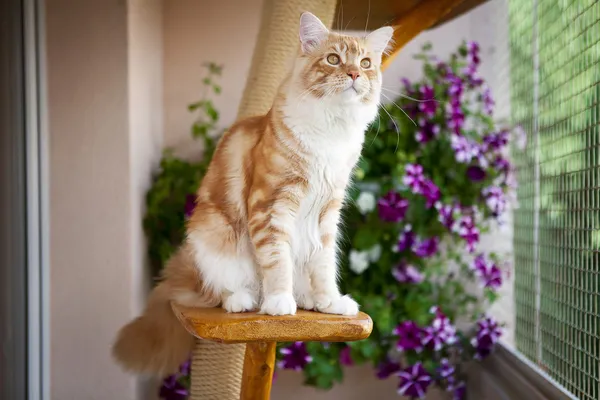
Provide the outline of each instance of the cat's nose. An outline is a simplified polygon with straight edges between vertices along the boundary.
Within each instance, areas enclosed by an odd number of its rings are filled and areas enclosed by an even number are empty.
[[[352,78],[353,81],[357,81],[355,80],[360,76],[358,71],[351,71],[347,73],[348,76]]]

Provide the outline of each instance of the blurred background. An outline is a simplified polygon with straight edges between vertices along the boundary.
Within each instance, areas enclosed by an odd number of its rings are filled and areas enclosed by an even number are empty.
[[[202,144],[189,136],[196,117],[186,108],[201,96],[204,62],[222,64],[221,93],[212,100],[220,113],[219,128],[233,124],[249,72],[260,25],[262,0],[68,0],[22,1],[6,0],[1,7],[2,37],[2,141],[2,235],[1,316],[3,364],[0,373],[1,399],[156,399],[156,382],[135,378],[123,372],[112,360],[109,349],[118,328],[141,311],[152,280],[143,225],[148,191],[166,146],[182,159],[195,160],[201,156]],[[413,57],[427,41],[432,43],[436,56],[445,60],[465,40],[477,40],[481,54],[480,74],[495,94],[496,116],[522,123],[532,144],[531,157],[518,154],[513,157],[521,172],[520,209],[508,213],[506,225],[485,234],[480,243],[485,250],[509,254],[512,268],[490,313],[506,326],[501,342],[505,358],[489,360],[486,368],[473,370],[475,385],[472,399],[600,398],[599,275],[598,119],[600,40],[600,7],[596,1],[520,0],[491,0],[440,26],[424,32],[406,45],[384,74],[384,86],[401,93],[402,79],[419,80],[422,64]],[[370,367],[348,367],[344,382],[326,392],[302,385],[302,374],[287,370],[279,373],[273,389],[272,399],[396,399],[397,380],[378,381]],[[507,394],[514,378],[515,370],[533,394],[526,398]],[[366,0],[362,6],[344,9],[345,22],[369,12]],[[433,392],[429,398],[446,398]]]

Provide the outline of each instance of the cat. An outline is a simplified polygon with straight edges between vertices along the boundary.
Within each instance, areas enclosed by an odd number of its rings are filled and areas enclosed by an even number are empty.
[[[194,341],[176,319],[170,307],[171,301],[190,307],[214,307],[220,305],[228,312],[241,312],[258,309],[260,313],[271,315],[294,315],[298,308],[342,315],[356,315],[360,307],[351,297],[340,293],[337,282],[337,243],[340,214],[353,170],[360,156],[366,128],[377,116],[382,80],[380,65],[393,33],[392,27],[383,27],[363,37],[351,37],[332,32],[313,14],[306,12],[300,16],[299,50],[290,74],[282,84],[270,110],[266,115],[248,118],[233,125],[221,138],[198,192],[194,211],[187,221],[185,241],[165,266],[160,283],[152,290],[144,314],[122,328],[113,347],[113,355],[127,370],[162,375],[174,372],[191,352]]]

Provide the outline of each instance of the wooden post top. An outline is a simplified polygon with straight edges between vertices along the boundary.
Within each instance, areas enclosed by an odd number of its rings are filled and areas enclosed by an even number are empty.
[[[198,338],[223,343],[274,342],[303,341],[317,341],[334,342],[355,341],[367,338],[371,334],[373,322],[367,314],[361,312],[356,316],[351,317],[298,310],[297,314],[293,316],[278,316],[260,315],[255,312],[241,313],[228,313],[221,308],[191,308],[172,304],[173,311],[188,332]]]

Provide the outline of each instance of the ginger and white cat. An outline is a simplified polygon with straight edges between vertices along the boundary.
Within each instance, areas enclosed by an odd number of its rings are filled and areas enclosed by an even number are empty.
[[[213,307],[219,304],[229,312],[240,312],[257,309],[266,314],[279,315],[295,314],[298,307],[333,314],[356,315],[359,307],[353,299],[340,293],[337,284],[336,246],[340,213],[352,171],[359,158],[367,126],[377,116],[382,80],[380,66],[382,56],[393,34],[392,27],[383,27],[363,37],[350,37],[331,32],[311,13],[303,13],[300,19],[300,48],[291,72],[281,87],[268,114],[243,120],[235,124],[221,139],[199,190],[195,209],[188,221],[186,241],[166,265],[161,282],[152,291],[144,314],[121,329],[112,352],[121,364],[132,371],[165,374],[175,371],[191,350],[194,340],[181,326],[170,309],[170,301],[197,307]]]

